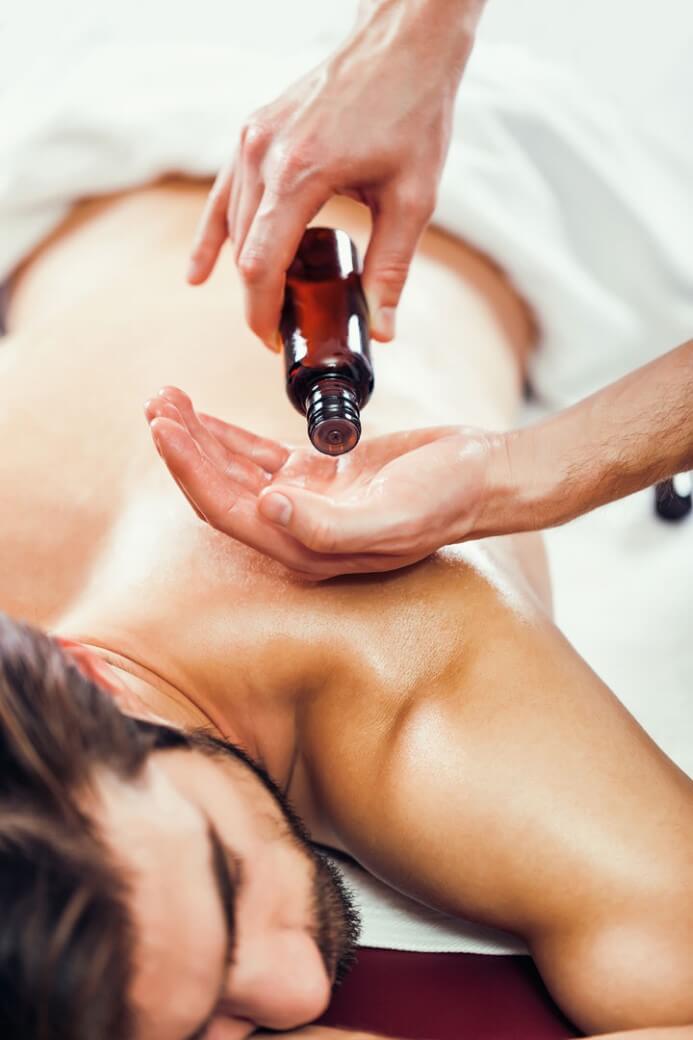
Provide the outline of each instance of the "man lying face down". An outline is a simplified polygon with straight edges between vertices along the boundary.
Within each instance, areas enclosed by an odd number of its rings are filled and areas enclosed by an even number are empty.
[[[320,1017],[355,942],[355,919],[338,885],[280,799],[287,794],[312,841],[347,855],[394,888],[438,910],[520,935],[561,1010],[585,1032],[682,1026],[693,1019],[692,783],[645,733],[556,628],[540,538],[530,535],[454,546],[388,574],[343,576],[315,586],[201,520],[154,451],[141,405],[166,382],[146,411],[154,431],[167,427],[169,444],[206,465],[210,488],[219,472],[238,483],[238,499],[221,505],[262,533],[254,501],[274,472],[300,479],[334,461],[301,447],[275,359],[250,346],[240,285],[232,273],[205,286],[205,307],[192,306],[175,275],[207,189],[176,181],[82,204],[12,282],[0,393],[0,483],[11,509],[0,510],[0,878],[4,903],[0,947],[0,1036],[9,1040],[200,1040],[239,1040],[258,1028],[293,1029]],[[422,239],[410,311],[402,315],[396,351],[379,359],[380,386],[368,436],[338,467],[352,481],[397,431],[412,430],[415,439],[463,420],[483,430],[507,429],[513,421],[531,337],[523,306],[499,269],[463,244],[432,230]],[[320,221],[358,237],[366,220],[357,205],[342,199]],[[198,413],[184,386],[215,415]],[[202,725],[215,739],[190,736]]]
[[[0,1022],[3,1037],[200,1039],[224,1005],[229,969],[234,975],[233,1017],[239,1028],[231,1036],[245,1036],[258,1022],[279,1030],[314,1019],[326,1006],[332,984],[346,973],[358,933],[358,918],[332,864],[310,843],[305,829],[270,776],[240,749],[218,738],[128,716],[45,634],[0,616],[0,872],[4,914],[0,950]],[[243,961],[236,956],[239,934],[243,936]]]
[[[122,713],[114,698],[138,712],[146,711],[104,660],[73,643],[73,656],[46,634],[0,615],[0,872],[4,919],[0,947],[0,1021],[3,1037],[188,1040],[247,1036],[259,1025],[281,1030],[313,1020],[326,1008],[332,985],[347,972],[359,930],[357,915],[332,864],[312,845],[302,824],[271,777],[240,748],[204,732],[186,732],[163,723]]]

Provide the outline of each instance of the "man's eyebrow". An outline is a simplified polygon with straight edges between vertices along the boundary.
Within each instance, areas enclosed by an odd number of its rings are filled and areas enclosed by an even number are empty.
[[[226,950],[220,988],[211,1010],[199,1027],[184,1040],[204,1040],[205,1033],[213,1021],[220,1001],[223,997],[226,984],[226,977],[228,965],[233,962],[235,938],[235,922],[236,894],[241,881],[241,863],[223,843],[211,819],[205,813],[213,874],[223,913],[226,933]]]

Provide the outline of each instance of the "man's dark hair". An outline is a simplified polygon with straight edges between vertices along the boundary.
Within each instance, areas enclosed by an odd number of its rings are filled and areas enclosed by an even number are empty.
[[[127,998],[132,961],[133,935],[126,900],[128,882],[83,807],[98,769],[107,768],[124,780],[136,778],[153,749],[190,746],[186,735],[162,726],[152,726],[123,716],[107,693],[90,681],[48,635],[0,613],[0,998],[0,1035],[5,1040],[122,1040],[131,1036],[133,1024]]]
[[[0,612],[0,961],[0,1037],[4,1040],[128,1040],[134,1034],[134,1019],[128,998],[133,963],[134,935],[128,908],[128,878],[84,808],[94,790],[97,772],[107,769],[124,781],[137,779],[151,752],[172,749],[197,750],[207,755],[232,757],[252,771],[278,804],[295,839],[321,868],[316,898],[339,908],[339,914],[322,913],[318,946],[341,980],[351,964],[359,929],[358,917],[336,868],[312,843],[303,824],[266,770],[237,746],[202,730],[187,732],[123,715],[109,694],[87,677],[51,637],[29,625],[15,621]],[[337,918],[342,922],[337,934],[329,924]]]

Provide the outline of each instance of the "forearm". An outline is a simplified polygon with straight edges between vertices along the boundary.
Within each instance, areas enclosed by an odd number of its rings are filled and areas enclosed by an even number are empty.
[[[357,16],[357,24],[362,23],[376,13],[380,12],[401,22],[409,18],[420,16],[425,18],[429,24],[443,24],[449,34],[462,30],[474,32],[487,0],[360,0]]]
[[[355,36],[370,35],[374,40],[379,39],[389,48],[401,44],[408,47],[414,44],[417,50],[427,50],[435,67],[445,73],[451,73],[458,81],[463,71],[486,0],[360,0],[354,32]]]
[[[513,432],[498,440],[495,476],[480,521],[484,533],[505,533],[555,526],[609,502],[619,499],[676,473],[693,468],[693,344],[692,340],[544,422]]]

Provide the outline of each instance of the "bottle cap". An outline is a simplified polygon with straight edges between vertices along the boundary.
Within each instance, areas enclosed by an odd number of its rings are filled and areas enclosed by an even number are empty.
[[[344,380],[338,378],[322,377],[311,387],[306,400],[306,415],[308,423],[308,435],[314,447],[322,453],[330,455],[340,455],[349,452],[357,445],[361,434],[360,413],[358,399],[354,389]]]

